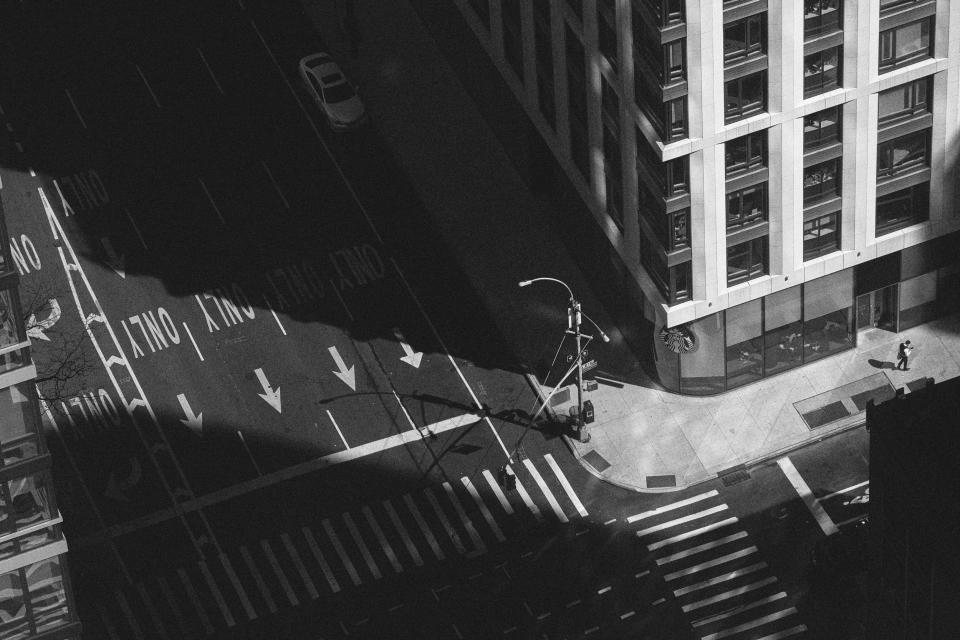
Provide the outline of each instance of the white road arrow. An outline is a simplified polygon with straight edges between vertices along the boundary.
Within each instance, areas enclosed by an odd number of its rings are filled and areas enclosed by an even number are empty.
[[[399,328],[393,328],[393,334],[400,343],[405,355],[399,359],[415,368],[419,368],[423,353],[421,352],[414,352],[412,348],[405,340]]]
[[[178,394],[177,398],[186,417],[185,419],[180,419],[180,422],[199,435],[202,435],[202,412],[194,414],[184,394]]]
[[[329,347],[328,349],[339,371],[332,371],[338,378],[353,390],[356,391],[355,373],[355,369],[353,365],[348,368],[340,355],[336,347]]]
[[[109,238],[103,237],[101,239],[101,243],[107,255],[106,264],[114,270],[120,277],[125,279],[125,262],[124,257],[122,254],[118,256],[113,247]]]
[[[273,390],[261,368],[256,368],[255,373],[265,393],[257,394],[280,414],[281,411],[281,403],[280,386]]]
[[[31,314],[26,323],[27,333],[29,337],[47,341],[51,340],[46,335],[44,331],[51,328],[61,317],[61,309],[58,301],[54,298],[49,298],[48,303],[50,311],[47,317],[43,320],[37,321],[35,314]]]

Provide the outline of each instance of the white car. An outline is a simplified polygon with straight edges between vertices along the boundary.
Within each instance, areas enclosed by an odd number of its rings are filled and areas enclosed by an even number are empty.
[[[323,112],[329,122],[332,129],[336,131],[345,131],[358,127],[367,120],[365,108],[354,87],[346,79],[341,69],[327,53],[317,53],[302,58],[299,63],[300,74],[306,88]]]

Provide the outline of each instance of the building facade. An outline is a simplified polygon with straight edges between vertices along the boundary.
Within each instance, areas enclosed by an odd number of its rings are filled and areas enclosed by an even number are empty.
[[[19,277],[11,258],[2,212],[0,207],[0,638],[7,640],[43,639],[48,640],[78,640],[81,630],[71,593],[67,561],[67,544],[61,528],[62,518],[57,507],[51,470],[51,459],[45,444],[35,386],[37,371],[31,359],[30,341],[26,333],[18,290]]]
[[[654,353],[652,367],[666,389],[688,394],[716,394],[853,347],[864,330],[897,331],[960,308],[960,210],[956,205],[956,141],[960,111],[960,5],[949,0],[806,0],[799,2],[745,0],[455,0],[459,10],[511,88],[641,290]],[[696,347],[688,353],[675,354],[656,338],[665,327],[690,335]]]

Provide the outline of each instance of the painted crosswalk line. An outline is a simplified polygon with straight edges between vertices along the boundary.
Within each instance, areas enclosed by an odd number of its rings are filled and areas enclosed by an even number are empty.
[[[324,555],[318,545],[314,537],[312,532],[308,527],[304,526],[301,531],[315,560],[320,567],[332,591],[336,593],[341,589],[339,583],[333,573]]]
[[[551,454],[547,453],[544,457],[554,473],[571,502],[574,506],[581,517],[588,517],[588,512],[574,491],[570,483]]]
[[[736,607],[727,611],[701,619],[695,621],[691,624],[694,628],[715,623],[733,616],[738,615],[744,612],[787,597],[786,592],[781,591],[760,599],[746,605]]]
[[[401,537],[405,547],[416,565],[417,566],[423,566],[423,560],[409,533],[399,517],[399,516],[389,500],[384,500],[382,503],[384,508],[387,513],[389,518],[395,529]]]
[[[533,501],[523,484],[515,474],[509,464],[506,468],[508,472],[514,477],[516,489],[524,503],[538,522],[543,522],[543,517],[537,505]]]
[[[775,612],[761,617],[721,631],[703,636],[701,640],[717,640],[749,630],[770,622],[795,614],[797,610],[791,606],[790,608]]]
[[[505,536],[480,495],[476,488],[468,477],[463,477],[461,481],[467,490],[474,502],[480,510],[482,515],[498,541],[502,542],[506,540]]]
[[[717,548],[731,542],[745,538],[748,536],[746,531],[741,530],[718,539],[689,548],[685,550],[660,558],[655,559],[658,565],[662,565],[682,559],[701,552]]]
[[[684,516],[656,525],[638,531],[636,535],[640,537],[644,537],[656,532],[671,528],[694,520],[703,519],[711,515],[727,510],[727,505],[722,504],[711,507],[707,509]]]
[[[287,599],[292,606],[299,606],[299,600],[277,559],[268,540],[262,539],[260,542],[261,547],[275,576],[280,584],[282,589],[287,597]]]
[[[506,497],[498,483],[489,470],[485,469],[482,474],[504,510],[509,515],[513,515],[514,510],[508,499]]]
[[[199,561],[197,565],[210,591],[214,598],[214,601],[218,607],[227,625],[231,628],[237,624],[219,588],[210,571],[206,561]]]
[[[382,579],[382,574],[360,533],[352,517],[349,513],[344,513],[342,516],[348,530],[355,544],[359,550],[368,568],[375,579]]]
[[[162,621],[158,611],[151,596],[150,596],[143,583],[137,583],[136,588],[146,608],[154,629],[159,632],[160,636],[165,640],[169,640],[166,628]]]
[[[730,517],[721,521],[715,522],[708,525],[667,538],[658,541],[647,545],[649,551],[653,551],[676,543],[682,541],[690,539],[738,522],[738,518],[734,517]]]
[[[431,531],[413,499],[409,494],[404,494],[403,499],[414,519],[435,555],[438,560],[443,560],[445,556],[436,539],[433,535]]]
[[[674,502],[664,506],[632,516],[627,517],[627,523],[633,523],[640,520],[652,517],[674,510],[678,509],[703,500],[718,496],[718,493],[715,489],[680,501]]]
[[[218,557],[225,572],[228,578],[239,598],[242,606],[249,620],[253,620],[258,617],[249,599],[238,578],[228,557],[221,552]]]
[[[246,546],[240,546],[239,551],[240,555],[252,576],[260,594],[271,613],[277,613],[277,607],[267,586],[249,551]]]
[[[332,544],[337,555],[346,569],[351,580],[356,585],[361,584],[361,579],[352,562],[346,552],[329,519],[323,519],[321,525],[326,533]]]
[[[372,530],[386,557],[396,573],[403,573],[403,568],[398,559],[384,533],[369,506],[363,505],[361,510],[367,522]]]
[[[473,543],[475,552],[483,554],[486,550],[486,546],[480,537],[472,521],[466,513],[459,499],[450,483],[445,481],[442,485],[454,509],[471,539]]]
[[[431,487],[426,487],[424,491],[425,496],[433,509],[438,519],[457,550],[459,554],[464,554],[466,550],[456,531],[455,531],[446,515],[443,511]]]
[[[173,594],[171,589],[164,576],[158,576],[158,583],[160,590],[163,595],[166,604],[172,612],[177,625],[181,637],[187,637],[188,634],[186,621],[182,612]]]
[[[534,480],[541,490],[558,519],[566,524],[569,520],[561,508],[558,502],[537,469],[529,459],[524,459],[524,465],[530,473]]]
[[[291,559],[298,574],[311,599],[317,599],[319,595],[315,586],[301,559],[301,556],[287,533],[283,533],[279,536],[288,554]]]
[[[138,640],[144,640],[144,636],[138,621],[134,615],[128,602],[125,596],[121,591],[117,590],[115,593],[115,597],[121,610],[124,614],[130,627],[134,633],[134,637]]]
[[[815,497],[806,482],[788,457],[777,459],[778,465],[818,523],[825,535],[829,536],[838,532],[838,528]]]
[[[189,600],[193,605],[196,612],[202,624],[207,635],[212,635],[214,632],[214,628],[208,616],[201,603],[197,592],[189,578],[189,576],[183,568],[178,568],[176,572],[189,596]]]
[[[742,558],[757,552],[757,547],[750,546],[731,553],[705,561],[687,568],[663,575],[665,580],[669,581],[695,573],[700,571],[727,563],[737,559]]]

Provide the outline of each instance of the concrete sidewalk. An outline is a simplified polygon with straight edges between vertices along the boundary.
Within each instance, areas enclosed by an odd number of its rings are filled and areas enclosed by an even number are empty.
[[[548,286],[517,290],[517,280],[549,275],[568,282],[592,317],[611,335],[611,345],[598,345],[594,357],[616,359],[631,357],[621,334],[609,319],[556,231],[556,222],[530,192],[512,162],[414,11],[406,1],[356,0],[356,13],[363,38],[357,58],[346,55],[342,26],[333,19],[335,0],[304,0],[304,6],[354,82],[359,83],[374,125],[417,191],[430,216],[519,361],[532,364],[543,358],[544,330],[561,332],[565,324],[565,292]],[[588,469],[610,483],[640,491],[672,491],[859,423],[864,397],[892,395],[894,389],[929,376],[940,380],[960,374],[960,316],[910,329],[909,338],[918,346],[908,372],[890,370],[900,336],[883,332],[862,337],[858,348],[715,397],[687,397],[662,391],[657,384],[636,375],[635,384],[605,383],[585,395],[597,408],[589,443],[569,442],[574,453]],[[570,400],[553,408],[564,415],[577,396],[570,392]],[[872,365],[869,360],[888,363],[884,369]]]

